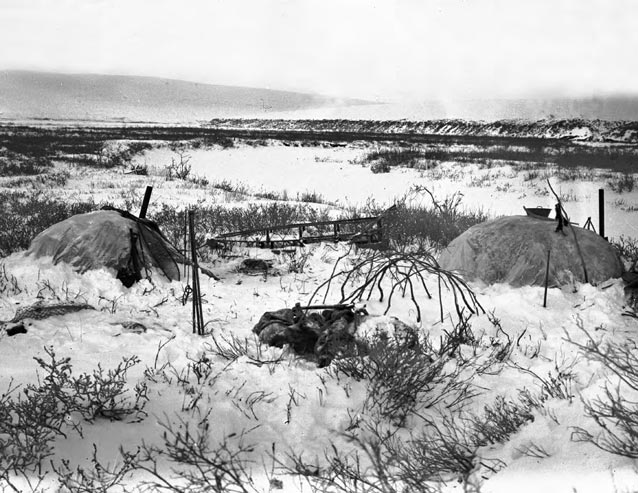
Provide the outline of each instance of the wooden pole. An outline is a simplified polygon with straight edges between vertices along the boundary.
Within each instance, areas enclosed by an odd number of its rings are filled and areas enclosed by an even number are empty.
[[[203,335],[204,332],[203,315],[201,303],[201,296],[198,271],[198,265],[195,239],[194,224],[194,210],[189,210],[188,214],[189,222],[192,263],[192,281],[193,285],[192,289],[193,313],[193,333],[197,332],[198,335]]]
[[[150,200],[153,188],[152,186],[147,186],[146,189],[141,208],[139,216],[139,218],[145,218]]]
[[[185,257],[188,257],[188,252],[189,230],[189,225],[188,212],[184,210],[183,223],[183,234],[184,232],[183,241],[184,239],[183,248],[183,252],[182,252]],[[183,274],[184,278],[187,278],[187,272],[188,266],[184,262],[184,272]]]
[[[588,283],[588,274],[585,261],[579,244],[575,230],[571,225],[569,218],[563,206],[560,197],[556,193],[551,185],[549,179],[547,179],[548,186],[558,202],[557,206],[558,206],[564,217],[567,221],[567,226],[570,226],[571,231],[573,236],[577,252],[580,258],[583,270],[585,283]]]
[[[605,238],[605,228],[604,205],[604,189],[600,188],[599,191],[599,233],[601,237]]]
[[[547,296],[549,277],[550,259],[550,255],[551,251],[549,250],[548,249],[547,256],[546,271],[544,289],[544,298],[543,307],[546,308],[547,304]]]

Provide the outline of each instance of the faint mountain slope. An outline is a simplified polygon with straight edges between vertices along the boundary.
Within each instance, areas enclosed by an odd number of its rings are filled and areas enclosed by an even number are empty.
[[[0,71],[0,117],[19,119],[38,118],[61,119],[87,119],[110,120],[115,119],[169,122],[190,122],[218,117],[231,117],[254,116],[284,111],[294,111],[349,104],[361,104],[361,101],[333,99],[317,95],[264,89],[204,84],[176,80],[147,77],[49,73],[22,71]]]

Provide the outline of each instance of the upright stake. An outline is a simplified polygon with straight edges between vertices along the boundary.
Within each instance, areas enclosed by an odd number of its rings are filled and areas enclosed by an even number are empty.
[[[183,222],[183,231],[184,235],[183,238],[184,242],[183,247],[183,256],[188,257],[189,228],[188,211],[184,211]],[[185,262],[184,267],[184,278],[187,278],[188,271],[187,270],[188,268]],[[188,278],[187,281],[188,284]]]
[[[193,286],[192,290],[193,312],[193,333],[197,332],[198,335],[203,335],[204,331],[203,316],[201,302],[201,296],[198,271],[197,253],[195,241],[194,222],[194,210],[189,210],[188,214],[189,222],[192,263],[192,280]]]
[[[544,298],[543,307],[546,308],[547,304],[547,296],[548,286],[549,276],[550,258],[550,254],[551,250],[548,250],[547,255],[546,271],[544,289]]]
[[[605,238],[605,228],[604,205],[604,189],[600,188],[599,191],[599,233],[601,237]]]
[[[140,213],[139,218],[145,218],[146,216],[147,210],[152,192],[153,188],[152,186],[147,186],[142,204]]]

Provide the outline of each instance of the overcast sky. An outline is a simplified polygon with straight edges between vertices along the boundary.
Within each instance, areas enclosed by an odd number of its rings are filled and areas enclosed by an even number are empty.
[[[173,0],[0,0],[0,69],[25,69],[70,72],[160,76],[201,82],[282,89],[379,100],[414,99],[453,99],[547,95],[589,96],[601,94],[638,93],[638,0]]]

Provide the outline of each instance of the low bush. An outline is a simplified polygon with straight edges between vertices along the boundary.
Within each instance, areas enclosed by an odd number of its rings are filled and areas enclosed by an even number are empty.
[[[250,471],[250,463],[246,456],[255,448],[245,442],[245,435],[233,433],[228,435],[219,444],[211,443],[209,428],[215,425],[209,411],[195,426],[179,417],[176,425],[168,421],[158,423],[163,429],[162,437],[163,441],[161,447],[143,444],[133,466],[137,470],[146,472],[152,479],[144,481],[145,486],[153,491],[207,491],[219,493],[237,492],[242,493],[256,493],[260,491],[255,487]],[[171,474],[167,476],[163,466],[165,460],[171,464]]]
[[[529,163],[536,163],[541,166],[548,165],[556,165],[560,170],[559,175],[567,179],[587,179],[592,174],[585,170],[604,169],[626,174],[635,172],[636,151],[632,149],[618,149],[577,145],[556,147],[542,143],[534,144],[526,143],[514,146],[508,145],[461,146],[439,145],[435,144],[409,147],[396,146],[370,152],[361,160],[365,164],[375,165],[380,169],[390,169],[396,166],[423,168],[436,166],[439,162],[450,161],[475,163],[482,167],[490,167],[496,162],[506,163],[524,170]],[[573,173],[567,170],[578,170]]]
[[[185,150],[176,149],[177,159],[174,157],[171,158],[171,163],[166,166],[166,176],[167,180],[179,179],[184,180],[188,179],[192,169],[192,164],[190,163],[191,157]]]
[[[326,210],[318,210],[307,204],[271,203],[264,204],[249,204],[245,207],[227,207],[215,205],[209,206],[198,206],[194,208],[196,216],[196,236],[198,244],[203,244],[205,236],[231,232],[299,222],[327,221],[331,218]],[[149,218],[157,222],[164,233],[174,244],[179,245],[183,243],[184,235],[184,211],[163,203],[160,210],[151,211]]]
[[[612,246],[616,249],[618,253],[630,266],[634,266],[638,267],[638,239],[630,237],[626,237],[621,235],[618,239],[613,239],[611,242]]]
[[[385,173],[389,173],[391,169],[391,168],[390,164],[384,161],[380,160],[380,161],[373,162],[370,167],[370,170],[375,174]]]
[[[447,338],[442,339],[440,348],[435,349],[427,337],[419,334],[415,329],[405,326],[402,331],[391,336],[384,333],[375,333],[367,342],[358,341],[346,351],[333,360],[328,370],[331,375],[338,379],[344,376],[358,380],[366,380],[368,390],[364,407],[367,411],[391,421],[395,426],[403,426],[409,416],[417,414],[438,404],[442,404],[451,409],[455,409],[475,394],[463,372],[469,361],[456,360],[453,354],[442,350],[451,346]]]
[[[392,167],[402,167],[417,168],[426,167],[423,161],[427,158],[432,158],[432,153],[419,148],[390,148],[377,150],[370,152],[363,157],[362,162],[365,164],[369,163],[372,173],[388,173]]]
[[[67,182],[70,177],[70,173],[67,171],[50,171],[35,175],[16,176],[11,178],[4,182],[4,186],[8,188],[19,189],[17,188],[36,189],[59,187],[63,187]]]
[[[100,417],[111,419],[121,419],[125,416],[133,415],[140,419],[145,416],[143,409],[148,399],[145,388],[141,386],[136,387],[134,400],[130,400],[126,380],[127,371],[139,361],[136,357],[126,358],[114,369],[105,371],[100,367],[90,375],[73,376],[70,358],[57,359],[53,348],[44,348],[49,360],[35,358],[45,375],[39,385],[29,384],[19,394],[17,388],[10,385],[8,390],[0,396],[0,487],[7,485],[19,492],[12,482],[17,475],[24,475],[30,472],[41,474],[45,459],[53,454],[53,441],[58,437],[66,437],[69,428],[82,435],[82,428],[75,418],[80,417],[90,422]]]
[[[584,400],[585,411],[601,429],[596,435],[581,427],[574,428],[573,438],[578,441],[590,442],[601,449],[613,454],[638,459],[638,404],[636,400],[638,393],[638,343],[632,339],[621,342],[604,342],[597,340],[583,328],[582,322],[578,321],[579,329],[587,336],[584,344],[577,342],[568,335],[568,341],[575,345],[587,358],[601,363],[609,374],[601,395],[591,400]]]
[[[262,190],[255,193],[254,195],[256,198],[260,198],[268,200],[283,201],[288,201],[289,199],[288,193],[285,189],[281,192],[266,190]]]
[[[437,282],[437,289],[440,293],[443,287],[454,295],[454,309],[461,320],[464,316],[464,310],[468,310],[471,314],[482,312],[483,309],[474,292],[458,274],[441,268],[431,253],[427,251],[418,252],[402,251],[391,248],[385,251],[375,250],[362,250],[357,258],[353,259],[348,251],[335,261],[331,275],[317,287],[310,297],[309,305],[319,298],[325,304],[331,294],[337,293],[340,297],[338,303],[353,303],[370,300],[374,294],[378,294],[378,301],[385,303],[386,309],[384,314],[388,313],[396,296],[410,299],[415,310],[417,323],[421,321],[421,298],[433,299],[428,285],[435,281],[427,276],[432,274]],[[443,299],[439,295],[439,303],[441,323],[444,317]]]
[[[325,203],[325,200],[323,196],[315,191],[309,192],[311,191],[305,191],[298,195],[297,200],[301,202],[311,203],[315,203],[320,204]]]
[[[564,150],[550,157],[550,161],[555,162],[559,167],[566,168],[572,168],[607,169],[622,173],[631,173],[635,171],[636,155],[634,150],[628,149],[623,150],[606,147],[593,147],[575,146]]]
[[[51,161],[44,157],[28,157],[18,153],[9,151],[5,149],[0,149],[0,176],[29,176],[38,175],[46,172],[54,166]]]
[[[56,359],[55,354],[52,348],[44,348],[50,359],[50,363],[40,358],[35,358],[39,366],[44,372],[43,384],[39,391],[45,395],[50,395],[65,409],[66,413],[77,413],[85,420],[91,422],[98,418],[105,418],[113,420],[119,420],[128,415],[134,415],[138,418],[145,416],[143,409],[148,399],[146,395],[146,389],[143,385],[135,387],[133,402],[128,397],[129,391],[126,386],[128,370],[140,362],[139,358],[135,357],[124,358],[117,367],[105,371],[100,364],[92,374],[85,373],[77,377],[73,376],[70,358]]]
[[[479,493],[481,489],[479,474],[483,479],[488,471],[493,473],[506,466],[502,460],[482,458],[479,454],[480,443],[471,421],[460,419],[449,413],[435,412],[432,417],[423,419],[416,430],[407,436],[399,436],[394,428],[371,422],[359,423],[356,430],[345,433],[345,437],[356,446],[354,451],[344,452],[334,445],[326,451],[324,465],[309,462],[300,453],[290,453],[286,462],[281,461],[281,469],[288,474],[304,478],[313,491],[397,493],[402,492],[434,493],[443,491],[446,484],[460,483],[461,490],[470,493]]]
[[[607,182],[612,191],[616,193],[621,194],[627,192],[633,192],[635,185],[635,175],[629,172],[625,172]]]
[[[388,442],[388,454],[397,457],[397,470],[396,474],[401,481],[413,488],[428,482],[454,479],[466,484],[472,472],[479,464],[480,460],[477,453],[478,445],[471,440],[473,434],[469,428],[451,416],[443,416],[442,420],[438,423],[432,420],[418,432],[411,435],[408,440],[400,440],[396,439]]]
[[[249,192],[248,188],[245,184],[241,183],[233,183],[232,181],[225,179],[219,181],[215,181],[211,183],[212,188],[220,190],[231,193],[235,193],[241,195],[247,195]]]
[[[425,191],[432,197],[433,206],[428,206],[408,203],[407,197],[397,202],[396,206],[388,215],[384,223],[384,234],[398,246],[428,250],[433,246],[437,249],[446,247],[452,240],[471,227],[487,220],[488,216],[481,211],[466,211],[462,209],[461,204],[462,197],[459,193],[448,197],[441,201],[437,200],[428,190],[422,187],[414,187],[412,193],[418,193]]]
[[[426,339],[421,339],[415,334],[405,340],[375,335],[368,344],[359,343],[354,351],[338,356],[329,368],[329,372],[336,378],[343,376],[349,377],[358,381],[365,380],[369,382],[366,406],[383,417],[401,425],[416,408],[421,406],[423,398],[440,382],[445,361],[439,358],[434,359],[434,352]]]
[[[56,475],[60,487],[59,491],[66,491],[70,493],[92,493],[96,492],[105,493],[112,491],[128,491],[121,485],[124,480],[134,468],[138,454],[121,451],[123,458],[120,462],[113,465],[101,462],[97,455],[97,446],[93,443],[93,452],[91,460],[91,467],[78,466],[73,470],[68,459],[62,459],[60,465],[52,464],[53,471]]]
[[[480,446],[506,442],[512,434],[516,433],[520,428],[529,422],[534,421],[533,408],[529,400],[522,396],[519,402],[507,399],[502,396],[498,396],[492,404],[484,406],[484,414],[473,416],[470,419],[473,437],[471,441]]]
[[[135,156],[153,147],[151,143],[139,141],[133,142],[128,141],[124,142],[120,141],[93,141],[91,142],[85,142],[72,145],[68,148],[62,145],[57,148],[56,158],[76,165],[103,168],[108,169],[130,165]]]
[[[100,208],[102,204],[96,204],[92,201],[86,202],[67,202],[50,197],[44,191],[36,190],[32,191],[0,191],[0,209],[4,212],[0,217],[0,258],[15,252],[27,248],[34,237],[47,228],[73,215],[89,212]]]

